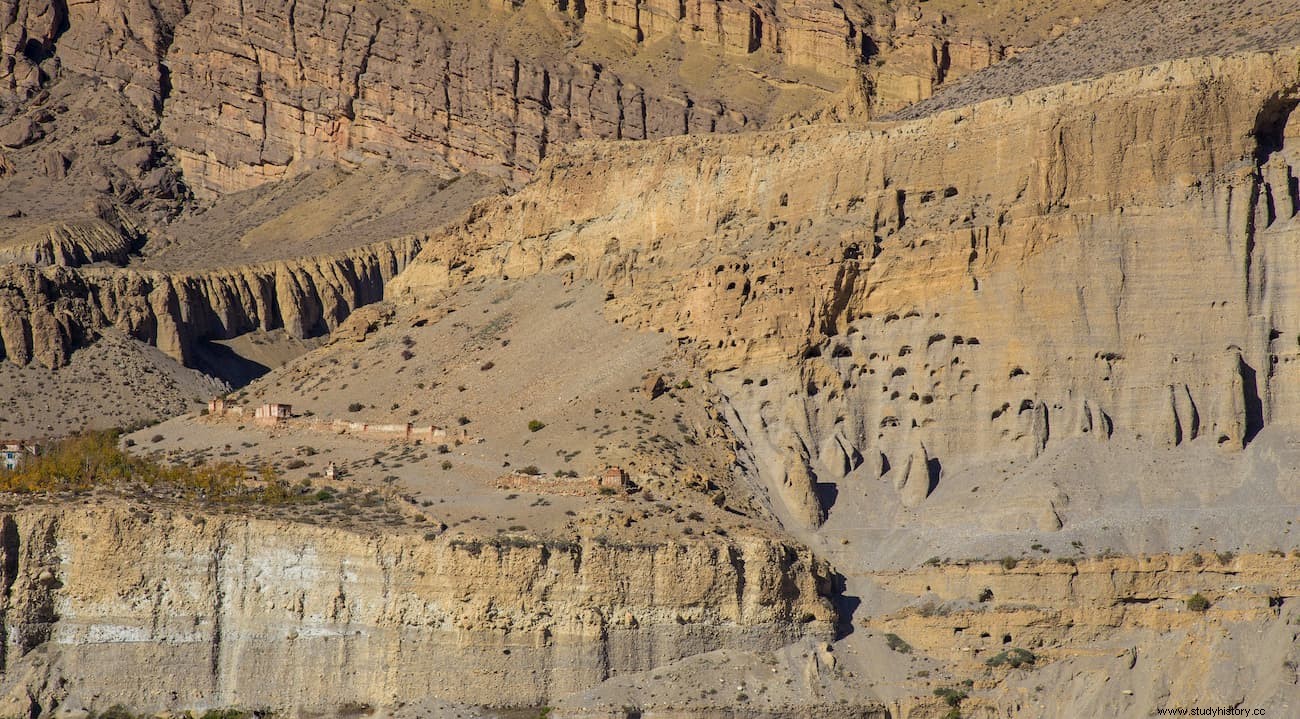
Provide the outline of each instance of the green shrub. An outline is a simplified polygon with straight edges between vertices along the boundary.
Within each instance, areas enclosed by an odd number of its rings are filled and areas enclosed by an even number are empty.
[[[226,709],[211,709],[207,710],[201,715],[200,719],[246,719],[251,716],[248,712],[238,709],[228,708]]]
[[[1027,649],[1019,648],[1014,648],[1006,651],[1000,652],[987,660],[986,664],[991,667],[995,667],[1008,666],[1014,669],[1023,666],[1031,666],[1035,664],[1037,660],[1036,655]]]
[[[1018,564],[1018,560],[1014,557],[1006,556],[999,561],[1003,569],[1009,571],[1015,568]]]
[[[520,473],[525,475],[532,476],[540,476],[543,472],[535,465],[528,465],[519,470]]]
[[[890,649],[896,652],[907,654],[912,652],[912,646],[896,634],[892,633],[887,633],[885,637],[887,645]]]
[[[534,419],[529,421],[527,427],[530,432],[537,432],[544,428],[546,424],[538,420]]]
[[[353,413],[360,412],[363,408],[363,404],[358,402],[353,402],[348,405],[347,410],[348,412]]]
[[[444,470],[449,470],[453,467],[453,463],[448,460],[444,460],[441,464],[441,468]]]
[[[1186,599],[1186,608],[1195,612],[1206,612],[1210,606],[1209,600],[1199,592]]]
[[[135,719],[134,714],[121,704],[115,704],[98,715],[98,719]]]
[[[966,692],[958,689],[946,687],[935,688],[933,694],[942,699],[951,707],[958,707],[962,701],[968,697]]]
[[[371,705],[367,703],[357,702],[345,702],[336,709],[337,716],[342,717],[352,717],[367,716],[375,713],[375,708]]]

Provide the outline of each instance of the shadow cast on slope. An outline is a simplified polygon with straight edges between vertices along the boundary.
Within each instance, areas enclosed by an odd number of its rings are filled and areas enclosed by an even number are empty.
[[[233,388],[242,387],[267,374],[271,369],[267,366],[241,355],[230,347],[210,341],[205,341],[198,344],[195,351],[196,369],[208,375],[226,382]]]

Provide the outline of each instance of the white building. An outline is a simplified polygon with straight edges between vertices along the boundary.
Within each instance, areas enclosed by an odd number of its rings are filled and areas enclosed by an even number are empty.
[[[15,470],[30,458],[38,455],[41,447],[38,443],[19,440],[7,440],[0,443],[0,468],[8,470]]]

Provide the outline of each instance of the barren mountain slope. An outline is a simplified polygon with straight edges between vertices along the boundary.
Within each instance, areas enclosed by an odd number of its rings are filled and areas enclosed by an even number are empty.
[[[1139,717],[1167,707],[1232,706],[1288,717],[1299,702],[1300,547],[1292,531],[1300,500],[1300,297],[1300,55],[1292,2],[1205,3],[1199,20],[1181,0],[1109,7],[1029,3],[594,5],[383,3],[104,5],[67,7],[12,4],[10,80],[35,100],[31,62],[91,68],[130,100],[113,111],[163,119],[91,150],[95,162],[112,162],[117,143],[159,142],[201,199],[107,190],[96,233],[14,246],[0,289],[0,340],[17,381],[100,369],[84,347],[120,331],[173,357],[146,356],[158,372],[240,353],[269,372],[223,399],[127,436],[121,447],[170,465],[102,488],[0,496],[0,716],[87,718],[118,702],[137,712],[260,707],[314,716],[431,715],[484,706],[522,717]],[[758,131],[752,125],[830,76],[854,83],[853,121]],[[897,120],[864,123],[862,116],[918,99],[967,72],[971,85]],[[36,168],[40,143],[80,128],[35,118],[15,166]],[[1200,22],[1244,29],[1222,55],[1188,29]],[[191,388],[174,371],[153,389],[162,403]],[[473,167],[526,182],[514,190],[451,169]],[[1100,12],[1041,54],[1020,49]],[[692,98],[683,123],[650,129],[686,93]],[[89,43],[124,21],[135,31],[120,43]],[[1022,58],[986,75],[976,70],[1009,52]],[[1143,21],[1153,45],[1126,52]]]
[[[1033,88],[1096,77],[1108,73],[1176,58],[1217,55],[1291,45],[1300,42],[1300,7],[1286,0],[1167,0],[1118,4],[1066,34],[1036,46],[1008,61],[948,85],[934,96],[898,112],[895,118],[914,118],[1000,96],[1011,96]]]
[[[0,219],[0,258],[13,262],[76,266],[100,261],[168,270],[239,266],[304,256],[317,257],[434,228],[463,209],[486,186],[458,184],[432,209],[417,201],[423,177],[436,185],[458,166],[523,177],[552,144],[586,136],[641,137],[754,125],[725,105],[738,103],[753,115],[779,115],[859,74],[854,67],[865,57],[882,61],[866,69],[879,100],[890,82],[921,98],[943,81],[996,60],[1006,49],[1034,43],[1103,8],[1103,2],[1069,10],[1030,3],[974,7],[953,3],[821,7],[718,5],[713,26],[698,24],[706,9],[662,25],[651,8],[629,33],[616,6],[590,12],[531,4],[509,9],[472,3],[369,8],[241,6],[229,23],[205,23],[220,8],[129,2],[96,10],[14,1],[6,66],[12,84],[3,100],[4,219]],[[53,296],[78,297],[105,280],[86,276],[34,279],[27,270],[8,271],[10,327],[30,326],[33,340],[9,340],[8,360],[58,366],[77,343],[108,323],[193,365],[191,343],[296,324],[293,318],[222,319],[215,332],[207,311],[179,312],[167,300],[171,279],[119,276],[94,294],[134,308],[128,318],[114,308],[74,306],[51,313]],[[326,272],[302,292],[329,306],[333,296],[375,295]],[[284,186],[217,199],[217,193],[278,179]],[[341,213],[363,186],[384,201]],[[754,46],[731,52],[736,27],[756,34]],[[409,36],[421,22],[446,37],[442,44]],[[501,103],[501,67],[511,67],[512,101]],[[361,173],[334,185],[334,162]],[[443,117],[441,135],[431,136],[429,118]],[[198,301],[227,313],[219,296]],[[664,109],[648,94],[659,93],[677,109]],[[334,56],[345,60],[339,71],[321,65]],[[319,98],[303,82],[334,89]],[[502,47],[518,56],[503,66]],[[257,58],[242,61],[242,42]]]
[[[552,267],[605,284],[611,294],[606,317],[689,342],[735,412],[729,418],[751,461],[798,523],[822,521],[827,484],[885,481],[904,516],[921,515],[935,487],[967,470],[999,477],[1007,462],[1031,460],[1076,436],[1174,447],[1188,442],[1240,449],[1265,425],[1294,423],[1287,283],[1264,279],[1286,273],[1296,205],[1291,173],[1297,57],[1286,51],[1169,63],[933,116],[925,121],[860,129],[828,127],[734,138],[680,139],[651,145],[585,146],[543,168],[545,179],[484,209],[476,220],[430,243],[389,294],[454,288],[466,278],[525,275]],[[1024,520],[1045,530],[1057,529],[1069,497],[1050,492],[1020,495]]]
[[[1291,617],[1296,470],[1292,325],[1287,281],[1296,216],[1294,139],[1300,54],[1289,50],[1174,61],[896,123],[632,143],[585,143],[541,166],[539,178],[514,195],[485,201],[466,222],[428,239],[419,258],[388,286],[387,303],[355,315],[323,346],[254,384],[244,401],[288,401],[313,414],[271,429],[191,416],[162,425],[156,450],[187,462],[218,436],[231,457],[289,465],[324,427],[343,432],[289,473],[294,480],[332,460],[362,483],[407,485],[464,536],[640,536],[644,532],[790,533],[842,572],[838,606],[858,629],[834,645],[689,657],[575,692],[561,704],[571,715],[618,716],[622,706],[697,713],[765,706],[778,717],[820,711],[926,717],[943,704],[930,693],[969,680],[966,711],[995,714],[1031,704],[1045,715],[1132,714],[1182,702],[1252,702],[1281,711],[1296,699],[1294,680],[1274,681],[1267,663],[1292,662]],[[411,444],[380,450],[348,423],[432,423],[455,431],[463,414],[466,434],[443,455]],[[573,494],[530,473],[572,469],[587,475],[617,461],[652,498]],[[1004,670],[984,663],[1014,649],[1030,649],[1039,669]],[[1218,552],[1132,568],[1113,554]],[[649,401],[644,378],[652,370],[692,382]],[[1244,669],[1233,676],[1180,670],[1177,656]],[[915,660],[888,648],[890,633],[914,648]],[[1203,618],[1187,609],[1197,592],[1212,606]],[[1158,647],[1154,635],[1177,635],[1177,654]],[[691,696],[671,692],[686,673]],[[1067,561],[1019,565],[1047,554]]]
[[[608,324],[601,315],[605,293],[589,283],[565,284],[551,275],[510,283],[475,283],[426,304],[398,309],[385,303],[362,309],[333,335],[331,343],[284,365],[234,395],[250,414],[260,402],[290,403],[308,425],[269,432],[252,427],[247,420],[216,422],[189,414],[134,437],[143,446],[147,437],[160,432],[165,439],[148,447],[187,461],[212,444],[230,444],[224,455],[254,466],[272,462],[293,481],[317,475],[332,461],[358,482],[398,484],[422,498],[437,501],[440,513],[453,525],[480,514],[510,509],[510,520],[533,531],[574,531],[565,510],[581,508],[584,499],[556,498],[554,507],[534,504],[527,485],[503,491],[497,480],[525,468],[553,481],[569,472],[591,478],[610,465],[624,467],[657,496],[684,493],[716,522],[726,516],[709,504],[744,503],[746,493],[732,488],[731,448],[710,407],[720,398],[662,337]],[[379,442],[333,431],[332,421],[384,427],[435,425],[449,434],[397,453]],[[663,377],[663,390],[647,388],[647,377]],[[521,490],[525,499],[503,503],[502,496]],[[302,457],[303,445],[318,447],[320,453]],[[684,526],[701,531],[695,520]]]
[[[185,368],[156,349],[109,331],[92,344],[73,353],[67,366],[56,371],[34,364],[21,367],[7,362],[0,365],[0,438],[30,439],[62,436],[91,428],[129,427],[196,410],[213,394],[228,390],[225,385],[195,370]]]

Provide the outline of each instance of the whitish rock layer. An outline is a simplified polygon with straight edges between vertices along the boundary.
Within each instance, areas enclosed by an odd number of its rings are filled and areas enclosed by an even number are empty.
[[[803,549],[758,536],[631,544],[595,538],[561,542],[450,539],[409,530],[375,534],[168,508],[142,509],[110,504],[31,508],[2,517],[5,648],[0,669],[19,680],[8,698],[13,711],[68,698],[91,705],[97,693],[138,709],[207,706],[335,707],[348,702],[391,703],[428,697],[499,706],[540,706],[554,696],[594,684],[613,674],[649,668],[680,657],[720,648],[775,648],[804,636],[828,636],[835,614],[822,595],[830,590],[828,568]],[[26,655],[40,647],[42,661]]]

